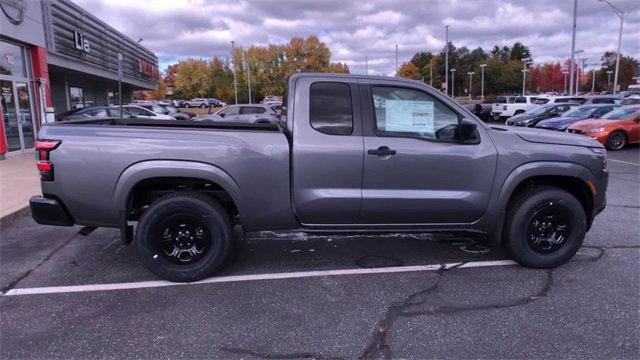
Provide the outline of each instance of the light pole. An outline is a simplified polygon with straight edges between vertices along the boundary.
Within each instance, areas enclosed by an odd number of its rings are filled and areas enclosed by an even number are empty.
[[[452,74],[452,82],[451,93],[451,97],[455,99],[454,92],[455,80],[455,73],[456,69],[454,68],[453,68],[449,70]]]
[[[481,98],[484,102],[484,71],[487,64],[480,64],[481,72]]]
[[[248,58],[245,58],[245,55],[244,50],[242,53],[243,63],[246,63],[247,69],[248,96],[249,100],[249,104],[252,104],[251,82],[251,71],[250,67],[249,60]]]
[[[467,73],[469,76],[469,100],[473,99],[472,98],[472,78],[475,72],[469,72]]]
[[[577,13],[577,0],[574,0],[573,9],[573,19],[572,32],[571,55],[570,69],[569,94],[572,95],[574,94],[573,87],[573,82],[575,73],[574,72],[574,66],[575,44],[576,35]]]
[[[594,69],[596,68],[592,69],[592,83],[591,92],[593,93],[595,90],[595,83],[596,69]]]
[[[448,54],[449,50],[448,43],[448,33],[449,25],[445,25],[445,94],[448,93],[448,71],[449,73],[448,64]]]
[[[396,75],[394,76],[398,77],[398,44],[395,44],[395,63]]]
[[[233,74],[234,84],[235,104],[239,103],[238,102],[237,85],[236,73],[236,70],[234,60],[235,49],[234,45],[235,43],[232,39],[231,43],[232,49],[231,59],[231,63],[233,66]]]
[[[573,95],[577,95],[579,91],[579,80],[580,70],[580,66],[579,62],[580,60],[581,59],[577,58],[576,65],[575,84],[575,91]],[[583,50],[577,50],[576,52],[575,50],[575,55],[578,56],[585,51]]]
[[[617,50],[616,57],[616,64],[613,89],[613,94],[617,94],[618,80],[619,71],[620,55],[621,41],[623,28],[624,16],[624,12],[616,7],[607,0],[599,0],[600,2],[604,2],[608,4],[620,19],[620,26],[619,30]]]
[[[609,70],[606,72],[608,76],[608,80],[607,87],[608,91],[611,91],[611,73],[612,75],[613,71]]]
[[[563,93],[565,93],[566,95],[567,89],[567,76],[568,72],[564,71],[561,73],[563,73],[564,79],[564,89]]]
[[[530,62],[531,60],[532,59],[527,57],[520,60],[523,62],[523,71],[522,69],[523,77],[523,81],[522,96],[525,96],[526,78],[527,66]]]
[[[433,86],[432,82],[433,78],[432,69],[433,62],[433,58],[431,58],[430,63],[430,86]]]
[[[365,56],[365,75],[368,75],[368,58],[369,57]]]

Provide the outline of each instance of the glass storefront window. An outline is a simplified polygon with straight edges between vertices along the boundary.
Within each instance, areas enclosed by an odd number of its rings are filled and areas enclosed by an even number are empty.
[[[23,48],[19,46],[9,43],[0,41],[0,75],[7,75],[25,78],[28,76],[26,68],[26,63]]]
[[[83,108],[85,107],[84,94],[83,89],[79,87],[69,87],[70,97],[71,109],[78,109]]]

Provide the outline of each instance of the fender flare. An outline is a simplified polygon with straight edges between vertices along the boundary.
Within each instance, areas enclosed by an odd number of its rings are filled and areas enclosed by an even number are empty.
[[[496,218],[495,225],[489,236],[492,243],[501,244],[507,205],[517,186],[527,179],[540,176],[561,176],[577,178],[585,182],[593,180],[594,176],[589,169],[579,164],[567,162],[539,161],[522,164],[512,170],[503,183],[494,202],[495,214]]]
[[[185,177],[202,179],[217,184],[228,193],[238,208],[239,213],[243,213],[244,203],[242,193],[238,184],[230,175],[220,168],[210,164],[200,162],[180,160],[151,160],[136,163],[124,170],[118,178],[114,191],[114,208],[124,215],[131,192],[136,184],[146,179],[162,177]]]

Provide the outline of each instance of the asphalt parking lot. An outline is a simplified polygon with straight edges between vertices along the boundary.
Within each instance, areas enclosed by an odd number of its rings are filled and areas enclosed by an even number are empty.
[[[121,245],[117,229],[98,229],[86,237],[77,232],[81,229],[38,226],[27,215],[2,225],[0,244],[0,358],[458,358],[639,358],[640,346],[640,149],[636,147],[609,155],[610,182],[607,208],[596,220],[580,252],[570,263],[553,270],[531,270],[512,264],[501,250],[458,234],[414,234],[310,236],[300,233],[264,233],[239,236],[233,261],[220,276],[197,284],[176,285],[160,281],[138,263],[133,247]]]

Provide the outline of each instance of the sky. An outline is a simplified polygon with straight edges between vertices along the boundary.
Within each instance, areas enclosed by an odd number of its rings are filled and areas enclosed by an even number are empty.
[[[142,38],[142,45],[156,53],[162,70],[184,58],[210,58],[214,56],[228,58],[232,39],[237,46],[265,45],[271,43],[287,43],[291,37],[317,35],[332,51],[332,61],[346,62],[352,73],[364,73],[366,57],[369,74],[393,75],[395,71],[395,44],[398,44],[398,56],[400,65],[418,51],[438,52],[445,44],[445,25],[449,25],[449,40],[457,47],[466,46],[471,49],[479,46],[488,51],[495,45],[504,46],[519,41],[528,46],[537,64],[564,60],[570,56],[573,0],[320,0],[258,1],[234,0],[74,0],[77,4],[134,40]],[[620,20],[606,3],[595,0],[578,0],[576,50],[585,50],[579,57],[587,57],[586,63],[595,67],[604,51],[616,51]],[[640,59],[640,0],[609,0],[617,7],[625,12],[621,53]]]

